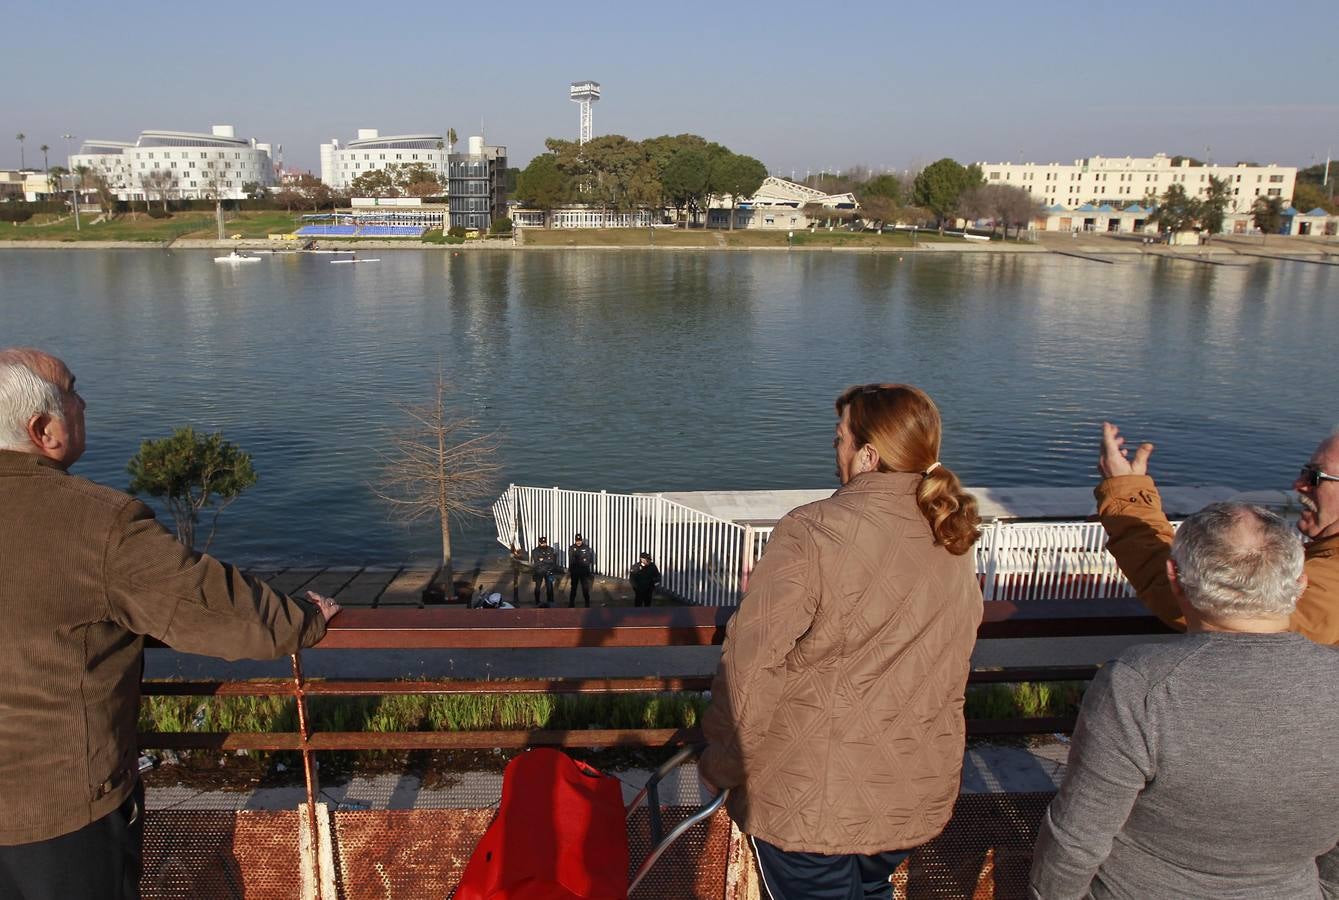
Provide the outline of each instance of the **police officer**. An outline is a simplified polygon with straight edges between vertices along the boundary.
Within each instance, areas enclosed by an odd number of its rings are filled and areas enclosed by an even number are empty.
[[[593,580],[594,552],[585,542],[581,533],[576,533],[568,550],[568,565],[570,581],[569,607],[574,607],[578,586],[581,587],[586,608],[590,608],[590,599]]]

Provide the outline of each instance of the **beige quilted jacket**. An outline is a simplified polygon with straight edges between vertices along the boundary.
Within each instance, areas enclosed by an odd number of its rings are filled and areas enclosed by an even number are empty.
[[[915,503],[917,474],[869,473],[856,476],[831,497],[793,510],[776,527],[737,613],[730,622],[704,728],[709,744],[700,764],[703,775],[716,786],[732,788],[728,809],[742,830],[788,851],[867,854],[917,846],[938,834],[949,820],[957,796],[964,746],[963,700],[970,655],[984,607],[971,553],[957,557],[934,545],[930,528]]]

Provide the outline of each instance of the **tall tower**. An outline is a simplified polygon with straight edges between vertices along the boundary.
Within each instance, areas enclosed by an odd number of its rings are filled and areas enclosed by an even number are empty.
[[[600,98],[601,92],[600,84],[593,81],[574,82],[570,85],[569,96],[571,101],[579,103],[580,107],[579,143],[584,144],[592,138],[593,134],[592,107]]]

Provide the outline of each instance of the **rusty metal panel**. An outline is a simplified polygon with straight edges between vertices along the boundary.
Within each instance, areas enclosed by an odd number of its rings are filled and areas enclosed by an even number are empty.
[[[1042,817],[1053,793],[1029,793],[1025,794],[965,794],[959,796],[951,822],[940,835],[917,850],[905,865],[906,896],[918,898],[971,898],[975,900],[1008,900],[1027,897],[1027,881],[1032,859],[1032,849]]]
[[[688,830],[656,863],[638,887],[632,900],[650,900],[654,898],[681,898],[685,900],[719,900],[724,896],[730,845],[731,822],[723,808],[710,818]],[[649,815],[643,806],[635,811],[629,820],[630,877],[650,850]],[[663,826],[667,832],[696,811],[696,807],[676,806],[661,806]]]
[[[337,892],[340,900],[375,898],[379,900],[415,900],[426,897],[448,897],[460,878],[474,848],[494,815],[492,808],[476,809],[406,810],[337,812],[334,816],[334,836]]]
[[[141,889],[144,900],[291,900],[299,895],[302,876],[298,845],[299,824],[297,811],[210,811],[156,810],[146,814]]]

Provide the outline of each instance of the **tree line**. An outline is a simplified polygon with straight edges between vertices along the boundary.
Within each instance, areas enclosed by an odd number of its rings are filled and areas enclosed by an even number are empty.
[[[545,141],[546,152],[533,158],[517,179],[516,199],[545,213],[545,227],[549,226],[551,210],[574,202],[613,212],[674,209],[676,221],[686,224],[705,218],[710,196],[730,196],[732,212],[730,225],[733,229],[735,202],[753,195],[767,176],[766,166],[754,157],[732,152],[723,145],[692,134],[660,136],[636,141],[621,135],[602,135],[585,143],[551,138]]]

